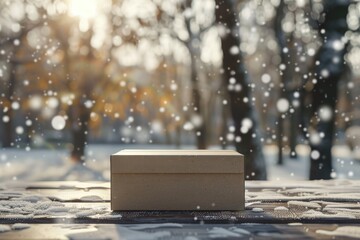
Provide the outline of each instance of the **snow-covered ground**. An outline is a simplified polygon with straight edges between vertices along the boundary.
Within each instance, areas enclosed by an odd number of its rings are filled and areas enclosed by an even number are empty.
[[[165,145],[132,145],[90,144],[87,149],[87,155],[86,166],[80,166],[73,163],[68,159],[69,153],[67,149],[33,149],[29,151],[22,149],[4,149],[0,150],[0,181],[21,181],[25,180],[29,181],[42,180],[78,180],[82,181],[91,180],[109,180],[110,173],[109,158],[110,155],[122,149],[131,148],[135,148],[142,149],[146,148],[161,149],[169,149],[173,146]],[[306,146],[300,145],[297,147],[298,159],[294,159],[284,158],[284,165],[280,166],[276,164],[277,158],[277,148],[274,146],[266,146],[264,149],[267,164],[269,180],[276,180],[280,181],[287,180],[306,180],[308,176],[309,162],[308,158],[309,150]],[[334,156],[333,162],[336,173],[334,176],[338,178],[360,179],[360,161],[353,159],[351,151],[345,146],[335,146],[333,150]],[[185,146],[182,148],[193,148],[190,146]]]

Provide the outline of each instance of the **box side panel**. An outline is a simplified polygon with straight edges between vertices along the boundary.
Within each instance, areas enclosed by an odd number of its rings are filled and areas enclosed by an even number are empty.
[[[232,156],[220,155],[198,156],[191,156],[181,155],[177,156],[153,155],[144,156],[146,155],[111,155],[112,166],[111,173],[185,173],[244,173],[244,157],[241,155]]]
[[[113,200],[112,202],[113,196],[113,185],[114,187],[113,182],[113,165],[112,167],[113,163],[112,165],[113,159],[113,155],[111,155],[110,158],[110,197],[111,201],[110,206],[111,204],[111,209],[113,209]]]
[[[245,197],[244,178],[244,174],[112,174],[112,209],[115,210],[243,210]]]

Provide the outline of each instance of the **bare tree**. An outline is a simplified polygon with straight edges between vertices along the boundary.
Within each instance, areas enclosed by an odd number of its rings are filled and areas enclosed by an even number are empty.
[[[4,78],[3,83],[4,86],[0,96],[2,99],[3,110],[0,111],[7,117],[7,121],[3,121],[3,131],[1,140],[2,144],[2,147],[14,147],[14,128],[13,130],[14,113],[12,108],[12,104],[14,100],[14,96],[16,91],[17,79],[17,71],[19,66],[33,62],[33,58],[37,54],[32,53],[33,56],[23,56],[19,57],[19,52],[27,45],[22,43],[27,41],[26,40],[27,33],[44,23],[41,19],[35,22],[27,21],[26,17],[23,20],[18,23],[22,26],[21,27],[19,32],[9,37],[2,36],[0,35],[0,48],[6,48],[8,52],[6,59],[2,59],[6,62],[8,75],[0,78]],[[37,10],[42,13],[43,9],[41,8]],[[9,20],[16,22],[15,20],[11,19]],[[27,50],[33,51],[27,46],[29,49]]]
[[[200,64],[202,64],[200,59],[201,51],[199,44],[202,40],[202,36],[214,25],[213,22],[207,23],[199,23],[196,19],[196,14],[194,11],[194,1],[190,0],[184,0],[178,7],[178,13],[171,15],[159,7],[159,12],[161,17],[159,20],[159,25],[162,32],[163,29],[180,42],[187,48],[190,57],[189,60],[190,70],[189,68],[191,87],[191,107],[193,111],[194,123],[194,131],[196,138],[197,149],[203,149],[207,148],[208,142],[208,136],[206,119],[207,115],[203,90],[201,89],[200,78]],[[175,26],[175,19],[181,17],[187,37],[185,38],[179,34],[179,31],[174,31]]]
[[[221,37],[221,41],[223,56],[224,84],[226,87],[232,83],[235,87],[228,92],[230,100],[230,109],[235,126],[235,146],[237,151],[245,155],[245,169],[246,179],[251,179],[262,180],[267,178],[266,167],[261,145],[259,133],[256,128],[258,124],[252,103],[251,90],[249,86],[249,80],[245,68],[244,62],[241,51],[239,51],[240,42],[239,29],[239,21],[235,10],[237,6],[232,0],[216,0],[216,7],[215,14],[217,23],[224,28],[224,33]]]
[[[62,70],[63,87],[66,92],[74,94],[74,99],[67,109],[67,113],[69,121],[69,128],[71,133],[72,141],[71,157],[74,162],[83,162],[85,159],[85,149],[88,142],[88,138],[90,121],[90,116],[95,103],[100,101],[96,101],[100,97],[95,90],[99,88],[105,88],[108,83],[105,72],[110,62],[104,59],[110,59],[111,55],[112,47],[110,46],[105,53],[103,58],[96,55],[95,51],[91,45],[91,40],[93,36],[93,31],[92,27],[80,35],[79,41],[79,45],[86,47],[88,50],[85,55],[71,53],[69,42],[71,32],[71,28],[75,26],[76,21],[60,14],[57,18],[52,19],[49,23],[55,37],[60,43],[60,48],[64,56],[62,64]]]
[[[294,64],[295,60],[293,56],[293,49],[294,37],[292,32],[288,37],[282,28],[282,22],[285,16],[285,11],[287,7],[285,3],[285,0],[281,0],[276,12],[274,29],[280,52],[281,62],[282,65],[286,67],[281,72],[280,94],[280,98],[289,100],[290,95],[288,88],[289,83],[294,79]],[[283,148],[284,126],[284,120],[283,115],[287,113],[279,112],[278,115],[277,125],[278,155],[278,164],[281,165],[283,164]],[[293,118],[290,124],[295,123]],[[293,145],[291,151],[295,151],[294,147]]]
[[[347,45],[343,37],[348,28],[346,19],[350,2],[349,0],[335,0],[331,1],[324,1],[322,20],[319,30],[319,34],[323,40],[323,44],[319,49],[316,56],[316,60],[314,64],[314,73],[316,77],[316,82],[313,87],[312,92],[312,117],[311,121],[315,126],[310,135],[315,136],[310,139],[311,152],[310,159],[311,163],[310,172],[310,179],[330,179],[333,170],[332,163],[332,155],[331,150],[333,145],[333,141],[335,116],[335,112],[338,96],[337,90],[338,84],[345,70],[344,56],[347,51]]]

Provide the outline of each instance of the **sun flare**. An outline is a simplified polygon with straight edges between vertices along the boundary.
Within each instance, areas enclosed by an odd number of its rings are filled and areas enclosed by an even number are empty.
[[[97,0],[70,0],[69,5],[69,11],[70,15],[75,16],[76,16],[85,20],[88,20],[96,17],[98,13],[99,3],[98,5],[99,1]]]

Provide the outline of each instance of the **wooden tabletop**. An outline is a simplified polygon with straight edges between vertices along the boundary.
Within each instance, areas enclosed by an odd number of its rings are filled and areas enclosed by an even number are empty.
[[[360,181],[339,180],[329,181],[309,181],[287,182],[265,181],[246,181],[246,210],[241,212],[221,211],[178,211],[133,211],[111,212],[110,207],[110,187],[108,182],[14,182],[0,184],[0,239],[123,239],[175,239],[244,238],[263,239],[267,238],[324,239],[343,239],[347,237],[360,238]]]

